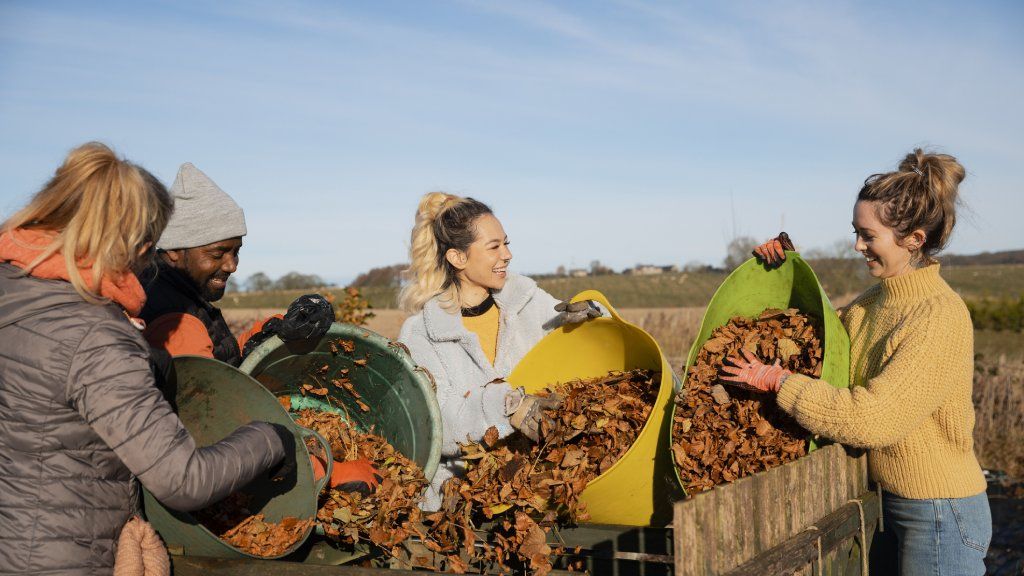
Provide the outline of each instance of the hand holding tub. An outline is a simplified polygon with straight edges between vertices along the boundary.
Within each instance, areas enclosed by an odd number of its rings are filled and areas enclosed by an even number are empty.
[[[250,337],[245,343],[242,353],[242,358],[246,357],[257,347],[272,336],[277,335],[284,341],[290,341],[321,338],[327,333],[334,320],[334,310],[330,302],[320,294],[310,294],[301,296],[292,302],[283,317],[274,316],[266,321],[260,331]]]
[[[343,462],[333,461],[331,477],[327,485],[331,488],[346,492],[358,492],[363,495],[367,495],[374,491],[382,479],[379,471],[367,458]],[[323,478],[326,468],[324,460],[320,457],[311,455],[310,459],[313,466],[314,476],[316,480]]]
[[[602,315],[601,311],[591,299],[578,302],[573,302],[565,301],[561,302],[555,306],[555,310],[564,315],[564,324],[578,324],[593,318],[596,318]]]
[[[781,265],[785,260],[785,250],[793,251],[795,248],[788,234],[784,232],[780,232],[778,236],[759,246],[753,250],[753,254],[757,259],[768,267],[773,268]]]
[[[756,356],[745,349],[741,349],[742,356],[733,356],[727,359],[728,364],[723,365],[722,370],[726,375],[721,376],[721,380],[761,392],[777,393],[785,379],[792,373],[780,366],[778,359],[773,365],[767,365],[760,361]]]

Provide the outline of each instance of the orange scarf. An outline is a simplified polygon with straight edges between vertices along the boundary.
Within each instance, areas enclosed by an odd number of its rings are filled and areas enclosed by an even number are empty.
[[[0,261],[7,262],[24,270],[54,239],[57,232],[20,228],[0,235]],[[132,316],[138,316],[145,302],[146,295],[136,276],[130,272],[118,274],[110,272],[101,279],[98,294],[117,303]],[[29,275],[37,278],[70,281],[70,276],[62,254],[58,251],[32,269]],[[84,279],[91,279],[91,265],[83,266],[79,265],[79,272]]]

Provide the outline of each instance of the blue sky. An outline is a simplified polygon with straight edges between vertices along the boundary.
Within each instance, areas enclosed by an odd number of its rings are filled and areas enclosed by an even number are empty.
[[[595,258],[618,269],[636,263],[720,262],[733,233],[767,239],[784,226],[802,248],[825,246],[849,237],[852,202],[865,176],[890,169],[914,146],[929,146],[958,156],[970,173],[961,189],[967,206],[949,251],[963,253],[1024,247],[1024,34],[1024,4],[1017,2],[566,2],[106,2],[0,2],[0,214],[10,214],[41,186],[71,147],[92,139],[104,141],[170,183],[185,160],[201,168],[245,208],[249,227],[238,276],[264,271],[274,277],[293,269],[342,282],[371,267],[404,261],[417,200],[425,191],[445,190],[486,201],[494,208],[512,240],[513,267],[524,272],[550,271],[560,264],[583,267]]]

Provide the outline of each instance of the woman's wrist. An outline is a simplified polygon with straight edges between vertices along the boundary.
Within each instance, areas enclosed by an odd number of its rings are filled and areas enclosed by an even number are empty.
[[[516,412],[521,406],[526,396],[525,391],[523,387],[519,387],[513,389],[505,395],[505,415],[510,416]]]

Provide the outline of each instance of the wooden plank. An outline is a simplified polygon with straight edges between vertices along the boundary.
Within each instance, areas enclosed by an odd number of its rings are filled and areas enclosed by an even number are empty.
[[[750,560],[728,573],[727,576],[762,576],[768,574],[786,574],[807,570],[807,565],[818,560],[819,554],[818,543],[820,539],[821,553],[823,558],[831,551],[859,537],[861,526],[860,511],[855,503],[847,503],[834,512],[819,520],[814,527],[801,532],[780,545]],[[874,502],[877,497],[873,491],[862,494],[865,516],[864,520],[866,530],[871,531],[876,517],[872,511],[877,509]]]

